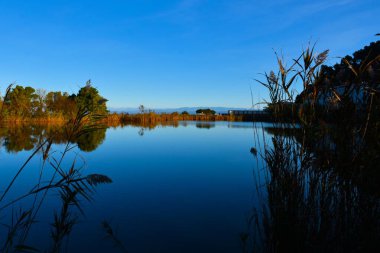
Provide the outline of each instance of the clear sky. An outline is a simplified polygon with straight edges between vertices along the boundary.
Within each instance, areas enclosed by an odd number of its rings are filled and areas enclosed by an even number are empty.
[[[136,107],[141,104],[151,108],[162,108],[188,106],[216,106],[247,107],[251,104],[250,89],[252,85],[254,101],[267,97],[265,90],[253,81],[261,73],[275,68],[273,49],[281,52],[289,59],[296,56],[309,41],[317,42],[317,50],[330,49],[330,63],[336,62],[338,56],[345,56],[377,39],[373,34],[380,33],[380,0],[315,0],[311,1],[279,0],[105,0],[58,0],[54,1],[32,0],[0,0],[0,87],[3,94],[7,85],[14,82],[20,85],[27,85],[48,90],[61,90],[74,93],[90,79],[103,96],[107,98],[111,107]]]

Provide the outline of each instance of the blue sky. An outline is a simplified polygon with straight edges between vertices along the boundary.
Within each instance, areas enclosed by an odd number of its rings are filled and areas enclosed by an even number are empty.
[[[74,94],[89,78],[104,97],[108,98],[110,107],[136,107],[141,104],[151,108],[162,108],[188,106],[216,106],[249,107],[251,103],[250,85],[256,102],[266,97],[266,91],[253,81],[261,73],[276,68],[273,50],[282,51],[286,59],[294,58],[310,41],[317,42],[317,50],[331,49],[329,63],[335,63],[338,56],[349,54],[377,39],[373,34],[380,33],[380,2],[376,0],[328,0],[313,1],[277,0],[273,1],[263,0],[119,0],[96,1],[64,0],[49,1],[37,0],[0,0],[0,86],[2,93],[10,82],[49,90],[63,90]]]

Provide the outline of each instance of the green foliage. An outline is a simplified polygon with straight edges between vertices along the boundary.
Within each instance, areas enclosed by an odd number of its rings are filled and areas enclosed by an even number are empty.
[[[6,105],[7,110],[10,114],[25,117],[32,115],[36,110],[38,104],[37,103],[37,96],[35,93],[35,89],[31,87],[28,86],[24,88],[24,87],[17,85],[16,87],[12,88],[7,96],[4,100],[4,104]]]
[[[25,87],[18,85],[12,88],[11,86],[7,89],[6,94],[1,102],[1,117],[4,118],[10,117],[16,119],[23,119],[36,117],[40,118],[57,117],[61,117],[67,119],[74,119],[79,111],[94,115],[103,115],[108,112],[106,105],[107,100],[100,95],[97,89],[91,86],[91,82],[89,80],[84,88],[83,86],[76,94],[69,95],[67,92],[57,91],[53,91],[46,93],[46,91],[41,89],[36,90],[30,86]]]
[[[75,100],[76,100],[77,106],[80,111],[83,110],[87,111],[94,114],[105,114],[107,113],[107,109],[106,104],[107,100],[101,96],[96,88],[92,87],[91,80],[87,81],[86,86],[81,88],[78,93]]]
[[[58,114],[69,115],[73,113],[71,112],[74,112],[76,108],[75,95],[69,96],[69,94],[65,92],[63,93],[59,91],[57,92],[50,92],[46,95],[45,99],[46,107],[47,111],[51,114]]]
[[[206,109],[200,109],[196,110],[196,113],[199,114],[211,115],[215,115],[216,112],[215,111],[208,108]]]

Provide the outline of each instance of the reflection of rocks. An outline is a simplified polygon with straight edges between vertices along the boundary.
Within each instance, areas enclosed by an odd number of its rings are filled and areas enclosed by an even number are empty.
[[[20,125],[18,126],[9,126],[0,128],[0,139],[7,152],[18,152],[26,150],[31,150],[41,143],[48,139],[55,144],[62,144],[67,143],[69,139],[65,128],[54,126],[42,126]],[[93,151],[104,141],[105,137],[106,128],[99,128],[95,129],[91,129],[83,133],[79,136],[69,141],[77,144],[80,150],[85,151]]]
[[[215,122],[197,122],[196,125],[197,128],[204,128],[208,129],[216,127],[215,126]]]

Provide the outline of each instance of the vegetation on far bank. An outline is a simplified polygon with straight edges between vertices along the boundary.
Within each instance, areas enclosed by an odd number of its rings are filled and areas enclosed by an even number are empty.
[[[94,115],[105,115],[108,113],[106,105],[107,100],[100,95],[97,89],[92,86],[90,79],[83,88],[81,88],[78,93],[69,95],[67,92],[57,91],[46,92],[44,89],[35,89],[29,86],[24,87],[19,85],[10,85],[1,99],[0,104],[0,118],[2,122],[63,122],[74,119],[81,112],[86,111]]]
[[[64,124],[69,121],[74,119],[80,111],[86,111],[92,115],[97,115],[99,123],[105,124],[110,126],[128,124],[155,124],[164,122],[188,120],[193,121],[240,121],[244,119],[238,116],[224,115],[218,115],[214,110],[208,109],[201,109],[197,111],[197,114],[193,115],[185,111],[181,112],[165,113],[158,114],[150,110],[146,110],[143,105],[139,106],[139,114],[117,113],[110,113],[106,106],[107,99],[100,95],[99,90],[92,86],[90,79],[76,94],[70,94],[66,92],[58,91],[54,91],[48,92],[42,89],[36,89],[30,86],[10,85],[6,91],[5,95],[0,99],[0,121],[3,123],[22,124],[26,123],[33,124]]]

